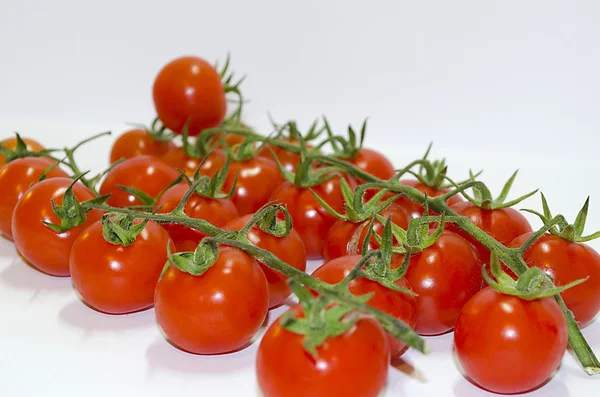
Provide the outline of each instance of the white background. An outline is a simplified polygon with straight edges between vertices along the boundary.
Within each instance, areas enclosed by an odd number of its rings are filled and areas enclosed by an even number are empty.
[[[212,61],[231,51],[235,70],[248,76],[243,89],[251,100],[246,119],[260,129],[267,129],[267,110],[280,122],[293,117],[303,125],[325,113],[340,132],[350,122],[357,124],[369,116],[369,145],[386,152],[399,166],[420,155],[430,141],[435,141],[434,156],[447,156],[452,174],[461,179],[469,168],[485,169],[484,178],[495,189],[517,168],[522,169],[514,195],[539,187],[547,194],[552,206],[572,219],[587,195],[593,195],[588,231],[600,228],[600,189],[597,182],[600,117],[600,51],[600,3],[593,1],[280,1],[14,1],[0,0],[0,135],[9,136],[15,129],[52,147],[71,144],[88,135],[108,129],[118,132],[129,122],[147,122],[154,117],[150,86],[161,65],[181,54],[196,54]],[[8,241],[0,241],[0,394],[4,396],[72,395],[101,396],[107,395],[256,396],[252,364],[256,346],[227,357],[194,357],[178,351],[163,341],[155,325],[152,311],[118,318],[96,314],[79,303],[66,279],[48,278],[21,264]],[[425,382],[391,369],[388,396],[482,396],[487,394],[463,380],[449,357],[450,335],[428,340],[434,352],[428,358],[410,351],[405,358],[422,374]],[[598,380],[584,376],[568,353],[559,374],[547,385],[532,395],[589,397]],[[84,166],[99,169],[105,165],[111,140],[106,139],[80,153]],[[599,321],[584,331],[596,350],[600,351]],[[538,207],[537,196],[522,206]]]

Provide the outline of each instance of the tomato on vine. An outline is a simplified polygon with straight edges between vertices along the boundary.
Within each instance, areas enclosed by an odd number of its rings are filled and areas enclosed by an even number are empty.
[[[200,170],[203,175],[210,176],[215,175],[218,170],[222,169],[226,162],[226,154],[221,150],[215,150],[205,155],[206,156],[187,154],[183,147],[177,147],[172,149],[163,156],[162,160],[174,168],[185,172],[189,176],[193,176],[199,166],[201,166]]]
[[[169,140],[160,140],[148,131],[143,129],[132,129],[121,134],[113,144],[110,155],[110,160],[111,164],[123,159],[127,159],[142,155],[149,155],[157,157],[162,157],[171,150],[175,148],[175,144]]]
[[[41,151],[45,149],[45,147],[37,141],[33,139],[29,138],[19,137],[25,145],[25,150],[32,152],[37,152]],[[17,150],[18,142],[18,137],[13,137],[4,140],[0,142],[0,147],[7,149],[13,152]],[[7,160],[6,156],[0,151],[0,167],[4,166]]]

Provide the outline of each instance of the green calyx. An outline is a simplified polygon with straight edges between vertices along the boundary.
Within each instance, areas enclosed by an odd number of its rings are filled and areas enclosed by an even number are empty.
[[[566,285],[558,287],[554,286],[549,276],[537,267],[531,267],[521,275],[517,281],[516,281],[505,272],[503,271],[498,259],[496,252],[492,250],[490,265],[492,276],[489,275],[485,265],[482,268],[482,273],[485,280],[493,289],[504,294],[518,297],[525,300],[532,300],[550,297],[561,293],[568,289],[580,284],[588,279],[587,278],[574,281]]]
[[[240,87],[242,83],[245,79],[245,75],[237,79],[235,77],[235,72],[230,70],[231,58],[229,52],[226,57],[225,62],[222,68],[220,67],[218,59],[214,66],[220,75],[223,86],[226,94],[229,93],[235,93],[241,100],[242,98]]]
[[[145,130],[148,134],[153,139],[158,142],[167,142],[173,140],[176,136],[176,134],[164,126],[158,117],[155,117],[149,126],[143,124],[133,123],[127,123],[130,125],[139,129]]]
[[[14,151],[6,147],[0,142],[0,152],[5,158],[5,163],[8,163],[16,159],[27,157],[49,157],[53,151],[57,151],[54,149],[45,149],[37,152],[35,151],[30,151],[27,147],[26,143],[22,139],[18,133],[15,133],[17,143]]]
[[[331,145],[335,156],[342,159],[354,159],[359,153],[363,146],[364,140],[366,135],[367,119],[364,120],[359,135],[350,125],[348,128],[348,138],[334,135],[326,118],[323,118],[328,137],[328,141]]]
[[[360,315],[351,308],[342,304],[336,304],[332,305],[330,300],[322,296],[316,298],[297,281],[291,278],[289,282],[290,287],[299,299],[303,309],[304,317],[300,318],[292,311],[285,313],[280,320],[282,326],[290,332],[304,336],[303,347],[314,359],[318,358],[317,348],[324,344],[328,339],[342,335],[352,328],[360,318]],[[368,295],[362,299],[366,302],[371,296]]]
[[[197,168],[193,176],[193,180],[191,180],[184,174],[181,175],[185,178],[190,187],[194,187],[193,192],[203,197],[217,199],[224,199],[232,197],[236,189],[238,175],[236,174],[231,188],[229,192],[223,194],[222,190],[227,178],[231,162],[232,161],[228,158],[224,166],[215,173],[212,178],[205,175],[200,175],[200,170],[206,159],[206,157]]]
[[[279,204],[271,202],[266,204],[259,210],[255,213],[245,226],[241,229],[240,234],[244,236],[249,232],[251,228],[255,225],[264,232],[279,238],[288,236],[292,229],[292,218],[286,208]],[[283,214],[283,221],[279,218],[278,214]]]
[[[546,199],[543,193],[541,195],[543,211],[543,214],[531,209],[524,209],[522,210],[533,214],[539,217],[545,225],[549,227],[548,230],[551,234],[572,242],[587,242],[600,237],[600,231],[587,235],[583,236],[589,208],[589,202],[590,198],[588,197],[573,223],[567,222],[565,218],[561,215],[553,217]]]
[[[118,188],[132,195],[138,199],[142,202],[142,206],[134,206],[128,207],[143,210],[151,210],[156,204],[164,194],[169,189],[183,181],[187,176],[182,172],[179,177],[174,180],[168,185],[155,197],[153,197],[141,190],[129,186],[117,185],[117,189]]]
[[[484,183],[475,181],[476,176],[471,171],[470,176],[471,183],[462,184],[466,186],[454,185],[458,188],[464,188],[469,185],[473,191],[473,196],[468,195],[463,189],[462,195],[473,204],[485,210],[489,210],[500,209],[510,207],[515,205],[537,193],[538,189],[530,192],[522,196],[508,202],[505,201],[509,193],[518,172],[518,170],[516,170],[505,184],[497,198],[493,198],[489,189]]]
[[[262,147],[262,145],[257,145],[257,140],[253,137],[248,137],[241,143],[237,144],[232,147],[227,146],[225,142],[225,138],[221,136],[222,146],[228,158],[236,162],[243,162],[255,158]]]
[[[84,223],[86,219],[86,214],[92,209],[85,209],[75,196],[73,192],[73,186],[84,176],[82,175],[73,181],[73,182],[65,192],[63,198],[62,205],[56,205],[53,199],[51,205],[54,213],[61,221],[60,225],[54,224],[49,222],[43,221],[46,226],[55,232],[60,234]],[[103,204],[111,195],[105,195],[88,200],[82,203],[84,203],[99,205]]]
[[[163,274],[171,264],[180,270],[194,276],[199,276],[206,272],[210,267],[216,263],[219,255],[219,245],[207,239],[203,239],[194,252],[183,252],[172,254],[169,247],[167,248],[168,260],[163,270]]]
[[[446,182],[447,167],[445,159],[430,161],[428,157],[432,147],[430,143],[424,155],[421,159],[412,162],[404,168],[398,171],[396,175],[393,179],[398,179],[405,174],[409,174],[415,177],[419,182],[428,187],[435,189],[447,187]],[[419,166],[418,171],[413,171],[414,166]]]
[[[102,231],[104,239],[109,243],[115,245],[121,245],[126,247],[132,245],[135,241],[137,237],[144,229],[149,221],[149,219],[146,219],[141,222],[133,222],[136,218],[130,215],[120,214],[112,214],[108,213],[103,215],[102,220]]]
[[[386,200],[381,201],[384,196],[388,191],[384,189],[379,191],[370,199],[363,204],[364,196],[366,190],[362,189],[357,189],[353,192],[351,187],[343,176],[339,176],[341,190],[344,200],[345,214],[340,214],[326,202],[315,192],[311,188],[311,192],[317,201],[322,205],[324,209],[337,218],[354,223],[358,223],[363,222],[372,218],[389,207],[400,195],[394,196]]]

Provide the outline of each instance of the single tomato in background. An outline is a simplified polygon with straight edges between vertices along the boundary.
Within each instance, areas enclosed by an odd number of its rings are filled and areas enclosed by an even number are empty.
[[[361,170],[383,180],[389,180],[396,174],[395,169],[392,163],[388,158],[378,151],[367,148],[361,148],[354,157],[350,159],[345,160],[354,165]]]
[[[523,393],[536,388],[545,382],[559,366],[567,347],[568,339],[568,331],[565,317],[554,298],[546,298],[529,301],[497,292],[490,287],[486,287],[470,299],[461,312],[455,327],[454,340],[456,355],[466,374],[474,383],[487,390],[497,393],[508,394]]]
[[[157,141],[148,131],[141,129],[134,129],[125,132],[117,138],[112,147],[110,155],[110,160],[111,164],[116,162],[121,159],[127,159],[142,155],[149,155],[161,157],[171,150],[175,148],[175,144],[170,141]]]
[[[200,174],[202,175],[211,177],[215,175],[217,171],[223,168],[226,162],[226,156],[222,150],[216,150],[210,153],[202,164],[203,158],[195,157],[189,155],[180,147],[175,147],[166,154],[161,159],[174,168],[185,172],[188,176],[192,177],[201,163]]]
[[[7,238],[12,240],[12,225],[13,211],[18,201],[31,186],[37,183],[42,174],[52,166],[54,162],[48,159],[41,157],[28,157],[26,158],[16,159],[7,164],[0,169],[0,185],[2,189],[0,196],[0,233]],[[68,174],[58,167],[50,169],[46,174],[46,178],[62,177],[67,178]]]
[[[248,240],[258,247],[266,250],[270,252],[286,263],[302,271],[306,271],[306,251],[300,236],[293,228],[287,236],[281,237],[274,236],[263,231],[258,226],[254,225],[247,234]],[[290,296],[291,291],[287,283],[288,278],[280,273],[259,262],[269,284],[269,308],[273,308],[282,304]],[[233,220],[226,224],[223,228],[225,230],[240,230],[252,219],[252,213]]]
[[[13,213],[12,227],[14,242],[20,255],[34,267],[45,273],[55,276],[69,276],[69,258],[72,245],[78,236],[89,226],[101,218],[101,212],[97,210],[92,210],[87,213],[85,222],[80,225],[62,233],[57,233],[46,226],[43,222],[48,222],[54,224],[60,224],[61,220],[54,214],[51,204],[51,200],[58,206],[62,205],[64,194],[74,181],[70,178],[56,177],[39,182],[29,189],[18,202]],[[94,198],[93,193],[81,183],[74,183],[73,188],[74,197],[80,202],[89,200]]]
[[[189,136],[195,136],[205,129],[218,127],[223,122],[227,107],[225,92],[220,75],[211,64],[200,58],[192,56],[185,56],[173,60],[163,67],[156,77],[153,87],[153,96],[155,108],[159,118],[164,126],[177,133],[181,133],[187,122]]]
[[[230,247],[220,247],[216,263],[198,277],[182,271],[171,264],[158,282],[155,297],[155,311],[159,325],[170,341],[176,346],[188,352],[198,354],[221,354],[237,350],[246,346],[260,329],[267,315],[269,297],[267,280],[259,265],[253,258],[238,250]]]
[[[37,141],[33,139],[29,138],[21,137],[26,146],[28,150],[34,152],[38,152],[45,149],[45,147]],[[13,137],[3,140],[0,144],[1,146],[11,150],[12,151],[16,150],[17,144],[17,137]],[[6,164],[6,159],[4,155],[0,152],[0,168]]]

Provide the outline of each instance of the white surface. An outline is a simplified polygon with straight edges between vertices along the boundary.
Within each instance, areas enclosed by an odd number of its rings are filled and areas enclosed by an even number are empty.
[[[600,82],[599,23],[600,4],[596,1],[354,1],[192,1],[106,0],[100,3],[74,0],[0,0],[0,135],[6,136],[17,130],[50,146],[73,144],[82,137],[108,129],[121,131],[126,121],[146,122],[152,119],[151,82],[160,67],[170,59],[189,52],[213,60],[231,50],[235,70],[248,76],[243,89],[252,102],[248,107],[247,121],[261,129],[267,127],[267,110],[279,121],[293,117],[303,125],[325,113],[338,130],[370,116],[369,146],[380,148],[400,166],[420,155],[429,141],[437,142],[432,155],[449,157],[451,174],[460,179],[470,168],[485,169],[484,177],[496,190],[516,167],[522,170],[514,189],[514,195],[539,187],[547,194],[552,207],[572,220],[588,193],[593,196],[588,231],[600,229],[600,188],[595,180],[600,161],[595,155],[600,141]],[[181,353],[163,340],[155,324],[153,310],[128,316],[112,317],[91,311],[77,300],[67,279],[49,278],[22,264],[10,243],[0,239],[0,395],[5,396],[224,396],[257,396],[253,365],[257,345],[228,356],[202,357]],[[411,351],[404,357],[422,376],[411,376],[391,368],[386,396],[440,396],[475,397],[489,395],[467,382],[457,370],[450,356],[451,335],[427,339],[433,353],[426,357]],[[568,353],[557,376],[531,396],[593,396],[599,380],[585,376]],[[82,165],[98,170],[106,165],[110,138],[81,150]],[[600,325],[598,320],[584,331],[593,347],[600,353]],[[523,206],[539,207],[538,197]]]

